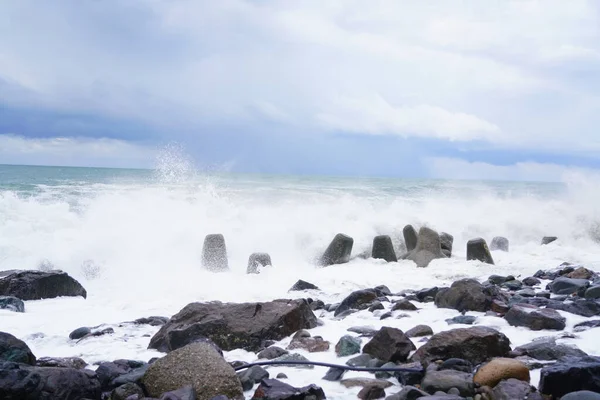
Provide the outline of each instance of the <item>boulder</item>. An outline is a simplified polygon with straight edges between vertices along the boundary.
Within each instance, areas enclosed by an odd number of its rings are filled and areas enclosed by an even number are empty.
[[[240,380],[242,387],[244,391],[248,391],[253,388],[254,384],[259,383],[264,379],[269,379],[270,375],[265,369],[259,366],[254,366],[241,371],[236,374]]]
[[[398,381],[402,386],[409,385],[419,385],[423,379],[425,375],[425,370],[420,363],[405,363],[398,366],[406,369],[402,371],[394,371],[393,375]]]
[[[334,316],[339,316],[341,313],[351,309],[357,309],[359,310],[368,308],[372,302],[378,298],[378,294],[376,290],[372,289],[362,289],[364,290],[359,290],[352,293],[343,300],[334,312]]]
[[[500,296],[498,289],[493,287],[487,287],[482,285],[477,281],[473,279],[462,279],[453,283],[450,288],[444,288],[439,290],[435,298],[435,303],[438,308],[448,308],[457,310],[461,312],[466,311],[475,311],[484,312],[491,309],[492,302],[495,298]]]
[[[490,250],[493,251],[497,250],[507,252],[509,251],[509,241],[507,238],[498,236],[492,239],[490,246]]]
[[[240,381],[234,370],[212,346],[206,343],[193,343],[174,351],[150,365],[142,380],[143,386],[150,397],[158,397],[166,392],[178,389],[190,384],[194,389],[198,400],[209,400],[218,395],[225,395],[230,399],[244,399]]]
[[[302,349],[307,351],[311,353],[318,352],[324,352],[330,349],[330,343],[324,340],[320,337],[311,337],[309,332],[305,331],[301,331],[296,334],[291,342],[287,348],[289,350]],[[304,335],[298,335],[298,333],[304,333],[304,332],[308,334],[308,336]]]
[[[529,286],[536,286],[541,284],[541,283],[540,279],[533,277],[528,277],[522,280],[522,281],[524,285]]]
[[[74,297],[79,296],[86,298],[87,293],[80,283],[64,272],[60,271],[52,271],[46,272],[40,271],[28,270],[26,271],[17,271],[0,278],[0,295],[7,296],[13,296],[23,300],[36,300],[66,296]]]
[[[372,258],[377,259],[383,259],[388,262],[396,262],[398,261],[391,238],[387,235],[380,235],[375,237],[373,241],[372,254]]]
[[[289,351],[286,350],[276,346],[272,346],[265,349],[258,353],[257,357],[259,358],[257,359],[264,359],[271,360],[280,357],[284,355],[289,354]]]
[[[428,393],[421,390],[413,386],[404,386],[401,391],[393,395],[386,398],[386,400],[415,400],[423,397],[428,396]]]
[[[494,262],[489,249],[486,242],[483,238],[477,238],[468,241],[467,246],[467,260],[478,260],[482,262],[490,264],[494,264]]]
[[[335,347],[335,350],[338,357],[344,357],[360,353],[361,347],[361,339],[349,335],[345,335],[339,340]]]
[[[415,249],[417,245],[418,239],[418,237],[416,229],[411,225],[406,225],[403,229],[403,234],[406,246],[407,252],[410,252],[409,253]]]
[[[533,400],[530,395],[533,391],[531,386],[526,382],[522,380],[516,379],[511,378],[511,379],[504,380],[494,387],[493,394],[493,400],[511,400],[522,399]]]
[[[548,285],[548,289],[554,294],[561,295],[570,295],[576,293],[580,290],[585,290],[590,284],[588,280],[584,279],[575,279],[563,277],[557,278]]]
[[[363,337],[373,337],[378,331],[378,330],[372,327],[368,326],[355,326],[347,329],[347,331],[351,332],[356,333]]]
[[[453,388],[457,388],[462,396],[473,396],[474,392],[473,375],[468,373],[461,372],[453,370],[445,370],[439,371],[428,369],[421,384],[421,388],[428,393],[433,394],[439,391],[447,392]]]
[[[151,316],[149,317],[145,317],[137,319],[133,322],[134,324],[139,325],[161,326],[167,323],[169,319],[170,318],[159,316]]]
[[[55,358],[51,357],[42,357],[37,360],[36,366],[41,367],[56,367],[63,368],[82,369],[86,367],[87,363],[83,359],[76,357]]]
[[[546,245],[551,243],[557,240],[558,238],[554,236],[547,236],[542,238],[541,245]]]
[[[567,278],[580,279],[593,280],[596,276],[596,274],[592,271],[584,267],[579,267],[574,270],[575,271],[570,272],[565,275]]]
[[[595,285],[586,289],[584,296],[585,299],[591,299],[595,300],[596,299],[600,299],[600,285]]]
[[[261,383],[253,395],[252,400],[323,400],[326,398],[323,389],[313,384],[301,388],[297,388],[275,379],[264,379]]]
[[[291,353],[289,354],[285,354],[272,360],[273,361],[291,363],[281,366],[289,367],[293,367],[305,369],[314,369],[314,366],[309,364],[292,364],[291,362],[301,361],[302,362],[306,362],[310,361],[305,357],[300,354],[296,353]]]
[[[159,400],[197,400],[194,389],[191,385],[187,385],[180,389],[172,391],[167,392],[162,395]],[[222,395],[218,395],[220,396],[213,397],[212,400],[229,400],[228,396]],[[145,397],[139,400],[153,400]],[[135,399],[126,399],[129,400],[137,400]]]
[[[410,338],[426,336],[433,335],[433,331],[432,328],[427,325],[418,325],[405,332],[405,335]]]
[[[263,340],[280,340],[302,329],[310,329],[317,326],[317,320],[308,303],[302,299],[297,300],[278,300],[262,303],[228,303],[214,302],[189,304],[177,314],[172,317],[154,336],[150,342],[149,348],[165,352],[171,351],[203,338],[208,338],[221,348],[228,351],[238,348],[243,348],[250,351],[257,351],[261,349]]]
[[[503,380],[514,378],[526,382],[530,382],[530,375],[528,367],[522,362],[509,358],[496,358],[479,368],[474,377],[474,382],[482,386],[487,386],[493,388]]]
[[[337,264],[342,264],[347,263],[350,259],[351,254],[354,242],[353,238],[344,234],[339,233],[334,238],[323,254],[318,264],[321,266],[327,266]]]
[[[527,304],[516,304],[511,307],[504,317],[507,322],[512,326],[521,326],[526,327],[532,330],[541,330],[545,329],[556,330],[561,330],[565,328],[566,324],[566,319],[560,315],[557,311],[547,308],[543,309]]]
[[[299,280],[288,290],[290,291],[294,291],[315,290],[319,290],[319,288],[315,285],[311,283],[307,282],[303,280]]]
[[[507,282],[511,281],[515,279],[515,277],[511,275],[507,276],[497,275],[493,274],[495,275],[490,275],[488,279],[488,282],[494,285],[501,285]]]
[[[583,390],[587,390],[595,392],[600,392],[600,357],[591,357],[573,358],[566,358],[565,361],[546,366],[542,368],[540,377],[539,390],[543,395],[551,395],[555,398],[559,398],[569,393]]]
[[[416,349],[415,345],[412,342],[401,330],[389,327],[382,327],[379,331],[363,348],[362,352],[385,362],[401,362],[406,361],[410,352]]]
[[[18,363],[0,361],[0,398],[8,400],[35,399],[45,400],[64,399],[100,399],[101,393],[100,383],[94,371],[82,369],[43,367],[36,367]]]
[[[474,368],[472,363],[466,360],[455,358],[451,358],[444,361],[438,366],[438,370],[445,370],[449,369],[467,373],[472,373]]]
[[[96,371],[97,376],[103,391],[110,391],[118,387],[127,383],[133,383],[140,384],[141,380],[150,365],[141,361],[129,360],[116,360],[112,362],[106,362],[100,363]]]
[[[435,259],[446,258],[441,249],[441,242],[440,237],[436,231],[426,227],[422,227],[419,231],[417,243],[416,247],[413,251],[409,253],[406,259],[416,262],[417,267],[427,267],[431,261]]]
[[[329,368],[326,374],[322,379],[329,381],[340,381],[346,372],[346,370],[345,369],[332,367],[330,368]]]
[[[444,320],[450,325],[458,324],[469,325],[473,325],[477,319],[477,317],[473,316],[464,315],[460,315],[455,317]]]
[[[247,268],[247,274],[254,274],[259,273],[260,267],[270,266],[272,265],[271,256],[267,253],[252,253],[249,258]]]
[[[548,308],[565,311],[570,313],[587,317],[592,317],[600,314],[600,303],[594,300],[584,299],[575,299],[569,302],[555,301],[550,300],[546,302],[545,305]]]
[[[374,386],[366,386],[358,393],[357,397],[362,400],[373,400],[385,398],[386,394],[384,389],[380,387]]]
[[[515,348],[515,353],[533,358],[538,360],[547,361],[557,360],[564,357],[577,357],[579,358],[587,356],[587,354],[574,345],[557,344],[555,338],[543,338]]]
[[[4,362],[4,361],[20,363],[31,365],[35,365],[36,361],[36,358],[31,351],[27,344],[9,333],[0,332],[0,362]]]
[[[448,256],[449,257],[450,257],[452,253],[454,237],[452,235],[445,232],[441,232],[440,234],[441,248],[443,252],[445,251]]]
[[[393,305],[391,311],[396,311],[400,310],[407,311],[416,311],[417,307],[407,299],[401,299],[393,303]]]
[[[523,285],[524,284],[520,281],[515,279],[515,280],[508,281],[502,284],[501,287],[505,288],[512,291],[516,291],[522,289]]]
[[[110,400],[127,400],[131,396],[137,396],[138,400],[144,397],[143,389],[134,383],[128,383],[123,385],[122,385],[112,391],[110,396]]]
[[[394,385],[391,382],[384,380],[368,378],[352,378],[348,379],[345,379],[340,382],[344,387],[348,388],[361,387],[363,388],[371,386],[378,387],[385,389]]]
[[[481,326],[466,328],[459,328],[435,334],[422,346],[418,349],[412,357],[412,361],[418,361],[425,365],[437,360],[447,360],[451,358],[458,358],[469,361],[474,364],[479,364],[489,359],[496,357],[506,357],[511,350],[509,339],[502,333],[492,328]]]
[[[600,393],[593,392],[591,391],[586,390],[582,391],[572,392],[562,397],[561,400],[600,400]]]
[[[76,329],[69,334],[69,339],[73,340],[77,340],[82,338],[92,333],[91,329],[88,327],[81,327]]]
[[[11,311],[17,312],[21,312],[21,313],[25,312],[25,306],[24,302],[20,299],[16,297],[12,296],[0,296],[0,309],[5,309]]]
[[[600,320],[589,320],[576,324],[574,327],[574,332],[579,332],[594,328],[600,327]]]
[[[224,236],[221,234],[210,234],[205,237],[202,253],[202,266],[206,269],[212,272],[223,272],[229,270],[226,246]]]

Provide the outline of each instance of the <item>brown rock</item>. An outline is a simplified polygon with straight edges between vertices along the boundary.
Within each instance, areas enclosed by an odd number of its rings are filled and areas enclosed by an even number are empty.
[[[383,388],[371,386],[367,386],[362,389],[358,394],[358,398],[362,400],[374,400],[384,398],[386,397],[386,394]]]
[[[594,272],[587,269],[583,267],[580,267],[567,274],[566,273],[566,277],[574,279],[592,279],[594,275]]]
[[[517,360],[508,358],[496,358],[481,367],[474,376],[474,382],[482,386],[487,386],[493,388],[501,381],[512,378],[526,382],[530,382],[530,375],[528,367],[523,363]]]
[[[303,349],[307,351],[312,353],[317,352],[323,352],[328,351],[330,347],[330,342],[326,341],[319,337],[299,337],[301,338],[294,339],[287,348],[289,350],[299,349]]]
[[[509,310],[509,306],[504,302],[500,300],[496,299],[495,298],[492,302],[491,307],[491,311],[492,311],[501,315],[502,315],[506,314]]]
[[[370,378],[351,378],[349,379],[345,379],[339,382],[347,388],[360,387],[376,387],[384,389],[391,387],[393,384],[386,380],[382,380]]]

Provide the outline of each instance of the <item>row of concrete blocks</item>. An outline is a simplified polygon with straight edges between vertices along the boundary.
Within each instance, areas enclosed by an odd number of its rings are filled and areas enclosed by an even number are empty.
[[[399,258],[413,260],[420,267],[426,267],[434,259],[451,257],[454,237],[450,234],[443,232],[439,234],[430,228],[422,227],[418,233],[412,225],[407,225],[402,229],[407,252]],[[208,270],[215,272],[220,272],[229,270],[225,240],[223,234],[211,234],[206,236],[203,247],[202,256],[202,266]],[[340,232],[334,238],[318,262],[319,266],[326,266],[346,263],[350,260],[354,242],[353,238]],[[383,259],[388,262],[397,262],[398,258],[390,236],[385,234],[374,237],[370,257],[377,259]],[[494,264],[492,256],[484,238],[471,239],[467,244],[467,260],[478,260],[485,263]],[[271,256],[266,253],[252,253],[248,259],[247,274],[258,273],[260,267],[272,265]],[[491,250],[509,251],[509,241],[504,237],[493,237],[491,244]],[[556,240],[556,237],[544,237],[541,244],[548,244]]]

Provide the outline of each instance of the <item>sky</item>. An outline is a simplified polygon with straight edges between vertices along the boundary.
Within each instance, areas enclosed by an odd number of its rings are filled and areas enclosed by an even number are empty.
[[[48,2],[23,0],[0,2],[0,163],[151,168],[173,147],[200,167],[234,172],[558,181],[570,173],[595,174],[600,170],[600,5],[596,0],[466,0],[440,1],[418,0],[63,0]]]

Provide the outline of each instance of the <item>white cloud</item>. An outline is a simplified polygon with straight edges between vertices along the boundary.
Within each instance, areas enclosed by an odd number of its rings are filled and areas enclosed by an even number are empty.
[[[0,138],[0,164],[56,165],[61,166],[76,166],[149,167],[153,165],[157,153],[156,149],[124,141],[105,138],[45,138],[33,139],[15,135],[2,134]]]
[[[373,96],[369,98],[361,99],[340,98],[332,105],[332,109],[317,116],[318,120],[328,129],[350,132],[377,134],[393,134],[405,137],[412,136],[432,137],[454,141],[467,141],[477,139],[490,139],[499,134],[500,130],[496,125],[469,114],[448,111],[442,108],[428,105],[420,105],[405,107],[395,107],[387,102],[381,96]]]
[[[486,180],[558,182],[566,181],[570,180],[572,176],[583,176],[600,178],[600,170],[596,169],[561,165],[550,163],[522,162],[506,165],[498,165],[482,162],[472,162],[458,158],[454,158],[436,157],[438,158],[428,158],[424,160],[423,164],[428,170],[431,177],[449,179]]]

